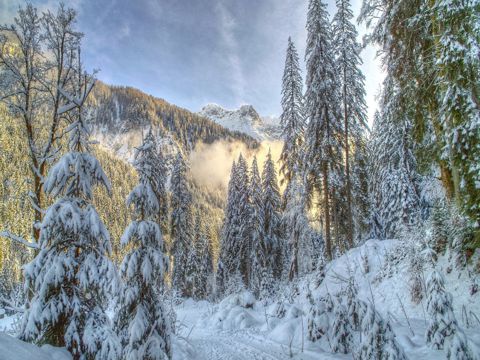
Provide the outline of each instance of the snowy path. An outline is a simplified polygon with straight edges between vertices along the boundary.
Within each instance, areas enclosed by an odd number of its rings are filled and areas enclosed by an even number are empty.
[[[240,330],[231,330],[229,331],[200,326],[198,320],[209,310],[204,307],[191,307],[188,305],[184,307],[177,308],[177,314],[182,326],[179,330],[181,336],[188,339],[188,343],[193,351],[190,359],[195,360],[278,360],[295,359],[299,360],[328,359],[334,359],[330,354],[307,351],[301,353],[299,349],[292,349],[293,356],[290,356],[290,350],[288,346],[283,345],[265,337],[263,333],[254,328]]]

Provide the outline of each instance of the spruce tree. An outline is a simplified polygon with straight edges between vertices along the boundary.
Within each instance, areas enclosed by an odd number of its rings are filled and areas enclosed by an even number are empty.
[[[427,311],[431,317],[426,332],[426,341],[428,345],[434,349],[443,349],[446,339],[450,339],[456,331],[458,325],[453,312],[452,299],[451,294],[445,291],[444,276],[436,270],[433,270],[427,280],[426,288],[427,294]]]
[[[236,240],[238,247],[238,253],[231,255],[239,257],[240,264],[239,271],[244,284],[248,289],[251,269],[251,259],[252,245],[251,243],[252,229],[250,221],[251,220],[252,212],[249,196],[249,186],[250,182],[247,162],[241,153],[237,162],[236,174],[237,178],[236,182],[237,186],[237,196],[236,200],[237,216],[238,217],[237,221],[239,228],[238,237]]]
[[[155,143],[150,132],[145,138],[143,144],[137,148],[134,164],[139,176],[139,184],[132,190],[127,199],[127,205],[132,206],[134,219],[126,229],[121,239],[121,244],[130,248],[121,265],[121,273],[124,283],[118,302],[118,312],[115,320],[117,331],[121,339],[124,359],[154,359],[163,360],[171,358],[171,347],[170,340],[171,326],[169,317],[164,305],[164,277],[168,267],[168,259],[163,252],[163,240],[158,220],[159,200],[155,191],[157,178],[152,164],[156,159]]]
[[[228,188],[227,201],[222,229],[220,257],[218,262],[217,279],[217,292],[222,295],[229,286],[232,277],[239,275],[240,269],[240,263],[238,255],[240,251],[239,245],[237,241],[239,237],[241,224],[239,223],[238,208],[237,204],[238,198],[238,186],[237,165],[235,160],[232,165]]]
[[[110,191],[110,184],[99,162],[91,153],[90,131],[85,118],[85,110],[78,100],[76,104],[71,104],[73,111],[69,128],[68,152],[53,165],[44,181],[44,189],[47,195],[58,198],[56,202],[48,208],[40,227],[39,250],[33,261],[25,266],[26,288],[30,289],[32,297],[24,314],[21,335],[23,339],[64,347],[71,353],[74,359],[94,358],[99,359],[112,359],[119,355],[120,350],[118,339],[112,330],[106,312],[108,301],[117,290],[118,278],[116,269],[108,256],[111,252],[111,247],[109,234],[92,204],[94,186],[100,185]],[[79,71],[76,75],[78,83],[70,97],[77,99],[86,99],[94,84],[93,79]]]
[[[369,306],[365,317],[362,322],[362,341],[357,358],[363,360],[406,360],[407,358],[403,350],[398,343],[394,333],[389,322],[384,320],[378,312],[371,306]]]
[[[332,335],[331,340],[331,348],[334,353],[341,353],[346,354],[352,351],[353,343],[353,330],[350,323],[348,318],[347,309],[340,303],[335,306],[334,314],[334,318],[331,331]]]
[[[336,0],[337,12],[334,17],[332,25],[333,39],[337,69],[337,75],[341,85],[341,102],[343,122],[343,129],[345,157],[346,202],[347,216],[347,240],[349,248],[353,247],[354,226],[353,217],[353,205],[352,194],[358,192],[359,188],[352,186],[352,173],[357,170],[352,168],[353,153],[358,150],[357,143],[361,142],[366,128],[366,110],[364,82],[365,78],[360,69],[362,62],[360,56],[360,51],[361,47],[357,40],[358,33],[352,22],[353,14],[349,0]]]
[[[267,250],[264,245],[264,213],[263,204],[262,185],[256,158],[254,157],[251,168],[250,183],[249,195],[251,206],[251,218],[250,222],[251,226],[251,255],[250,288],[256,296],[259,296],[261,290],[262,276],[262,268],[267,266]]]
[[[281,206],[281,201],[276,172],[274,163],[271,156],[270,150],[264,164],[264,168],[262,173],[263,205],[264,234],[263,238],[265,253],[267,257],[265,266],[271,269],[268,273],[273,275],[277,280],[282,275],[283,265],[283,257],[285,253],[283,236],[281,226],[280,212]]]
[[[398,113],[396,104],[401,101],[398,92],[398,87],[393,79],[387,76],[384,84],[382,106],[382,112],[375,120],[371,142],[371,182],[370,189],[374,194],[372,207],[377,209],[378,221],[382,228],[381,232],[387,237],[395,237],[403,226],[412,226],[419,220],[420,216],[419,176],[416,170],[417,166],[414,150],[415,150],[411,132],[411,123],[409,118]]]
[[[171,205],[172,209],[171,220],[171,237],[173,245],[173,262],[172,285],[183,296],[189,296],[189,290],[187,285],[185,268],[187,264],[189,250],[192,243],[192,225],[193,219],[191,207],[192,199],[187,179],[187,167],[183,155],[179,152],[176,157],[173,168],[171,180]]]
[[[308,187],[310,197],[314,189],[318,187],[321,191],[323,210],[323,220],[325,236],[325,250],[327,259],[332,260],[331,214],[333,191],[334,187],[340,185],[333,180],[339,179],[338,170],[342,163],[342,150],[343,128],[339,114],[340,105],[337,73],[334,58],[334,49],[332,45],[332,35],[325,3],[320,0],[310,0],[307,17],[307,43],[305,56],[307,69],[305,103],[305,109],[308,122],[305,139],[305,150],[304,161],[305,173],[309,182]]]
[[[309,289],[308,288],[307,299],[309,300],[310,306],[307,318],[307,336],[310,341],[314,342],[320,339],[325,335],[327,335],[331,325],[332,312],[334,308],[333,303],[329,294],[319,299],[314,299]]]
[[[286,205],[282,220],[286,238],[288,241],[288,256],[289,260],[286,263],[289,281],[293,281],[299,274],[300,266],[305,270],[305,264],[299,264],[305,262],[311,254],[312,249],[308,245],[310,239],[309,222],[305,212],[305,197],[303,184],[297,175],[291,181],[291,185],[289,193],[286,197]]]
[[[282,112],[281,117],[282,135],[284,142],[283,148],[280,157],[281,167],[280,165],[281,183],[286,183],[287,190],[292,177],[299,168],[301,156],[304,129],[305,125],[303,105],[303,89],[302,91],[303,82],[301,76],[298,54],[296,49],[289,36],[284,71],[282,81],[282,100],[281,98]]]

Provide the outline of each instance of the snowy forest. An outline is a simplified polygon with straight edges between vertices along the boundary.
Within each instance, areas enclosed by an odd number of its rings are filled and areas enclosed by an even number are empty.
[[[480,360],[480,2],[476,0],[363,0],[360,13],[355,15],[350,0],[309,0],[304,19],[306,44],[294,44],[293,36],[285,40],[282,51],[281,104],[277,139],[257,138],[246,132],[229,129],[203,114],[193,112],[130,87],[110,85],[97,79],[99,72],[87,70],[84,61],[84,38],[76,10],[62,3],[46,10],[25,2],[7,24],[0,24],[0,360],[31,360],[348,359],[371,360],[438,359]],[[374,118],[369,121],[362,53],[367,45],[375,47],[384,75]],[[258,116],[253,108],[243,107],[248,116]],[[226,180],[213,183],[214,173]],[[368,30],[362,38],[359,34],[360,25]]]

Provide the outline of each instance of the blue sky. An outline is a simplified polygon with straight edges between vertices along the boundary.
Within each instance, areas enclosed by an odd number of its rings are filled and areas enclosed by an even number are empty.
[[[228,108],[235,108],[242,104],[253,104],[260,114],[278,116],[280,112],[280,93],[285,51],[288,36],[292,36],[303,62],[304,45],[306,37],[305,27],[307,0],[76,0],[64,2],[78,11],[80,30],[85,33],[83,53],[87,67],[100,69],[99,79],[111,84],[132,86],[196,112],[206,103],[213,102]],[[368,47],[362,55],[364,62],[363,70],[367,78],[367,100],[370,118],[373,114],[376,94],[383,76],[378,65],[378,61],[374,61],[374,49]],[[2,23],[9,22],[22,0],[0,0],[0,19]],[[53,0],[33,0],[34,4],[42,10],[56,7],[57,2]],[[359,11],[361,0],[352,0],[355,14]],[[328,0],[331,16],[335,9],[334,0]]]

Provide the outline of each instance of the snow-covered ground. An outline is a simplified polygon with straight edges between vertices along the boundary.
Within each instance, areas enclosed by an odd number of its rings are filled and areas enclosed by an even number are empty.
[[[204,301],[196,302],[189,299],[177,306],[176,334],[173,339],[174,360],[208,360],[223,359],[240,360],[263,359],[267,360],[280,359],[351,359],[352,355],[333,354],[330,349],[329,340],[324,338],[314,343],[307,340],[307,318],[310,305],[306,297],[308,286],[314,297],[329,293],[333,296],[342,290],[346,284],[344,280],[353,275],[359,289],[359,298],[374,305],[384,318],[388,318],[399,342],[410,359],[445,359],[445,351],[430,350],[425,343],[425,330],[429,319],[425,312],[425,300],[417,304],[411,302],[409,288],[409,271],[407,259],[401,257],[403,243],[395,240],[383,241],[370,241],[359,247],[351,250],[328,265],[325,279],[319,289],[314,286],[314,274],[303,277],[298,283],[299,292],[289,298],[278,295],[277,300],[284,299],[285,315],[282,319],[276,316],[277,302],[263,304],[247,292],[229,296],[217,304]],[[445,273],[447,290],[452,293],[454,309],[458,323],[464,330],[476,351],[480,353],[480,323],[476,317],[480,319],[480,293],[471,294],[470,289],[471,280],[465,271],[456,270],[446,255],[439,259],[437,266]],[[5,333],[0,333],[0,360],[23,360],[40,359],[65,360],[70,358],[64,350],[47,347],[40,348],[20,341]],[[0,319],[0,331],[12,331],[15,323],[13,316]],[[469,328],[462,317],[463,309],[467,309],[471,323]],[[387,264],[387,253],[390,259],[395,258]],[[392,254],[398,254],[397,259]]]

